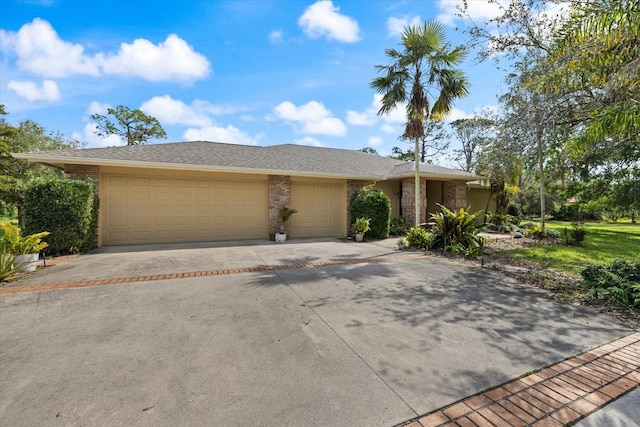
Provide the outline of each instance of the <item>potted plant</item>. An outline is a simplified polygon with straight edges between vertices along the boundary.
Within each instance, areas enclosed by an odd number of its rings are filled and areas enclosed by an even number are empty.
[[[352,230],[355,235],[357,242],[362,242],[364,237],[365,233],[370,230],[370,223],[371,219],[369,218],[360,217],[356,219],[352,226]]]
[[[42,239],[50,234],[48,231],[33,234],[26,236],[22,236],[20,228],[9,223],[2,223],[0,226],[4,232],[3,238],[10,252],[16,255],[15,264],[20,266],[18,271],[27,272],[32,272],[36,270],[38,260],[40,251],[48,246],[48,243],[42,241]]]
[[[286,228],[286,223],[294,213],[297,213],[297,210],[290,208],[286,206],[283,206],[279,209],[278,214],[281,222],[279,231],[276,235],[276,242],[285,242],[287,237]]]

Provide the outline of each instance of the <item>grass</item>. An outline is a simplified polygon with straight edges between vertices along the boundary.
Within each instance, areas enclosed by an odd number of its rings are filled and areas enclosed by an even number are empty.
[[[587,233],[584,241],[581,246],[549,245],[544,245],[521,248],[503,252],[504,256],[519,260],[530,261],[568,273],[578,275],[585,264],[602,264],[609,263],[618,258],[628,261],[637,260],[640,253],[640,224],[619,223],[587,222],[585,226]],[[572,229],[571,222],[549,221],[545,225],[550,229],[558,231],[563,242],[563,228]]]

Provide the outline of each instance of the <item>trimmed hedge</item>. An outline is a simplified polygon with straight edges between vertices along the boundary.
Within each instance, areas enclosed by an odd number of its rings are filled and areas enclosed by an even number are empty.
[[[365,187],[353,195],[350,202],[350,206],[351,218],[358,218],[362,217],[371,219],[370,224],[370,229],[365,235],[365,237],[376,238],[387,238],[389,235],[389,226],[391,211],[391,204],[388,196],[380,190]]]
[[[86,252],[94,248],[98,222],[98,212],[99,202],[95,183],[91,180],[54,179],[50,180],[37,181],[26,189],[24,203],[25,234],[30,234],[45,230],[52,233],[44,239],[50,246],[43,251],[48,255],[55,255]]]

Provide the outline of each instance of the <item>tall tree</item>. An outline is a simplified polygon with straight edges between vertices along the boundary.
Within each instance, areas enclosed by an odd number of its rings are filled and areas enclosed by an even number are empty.
[[[129,145],[134,145],[143,144],[154,138],[162,139],[166,138],[166,133],[159,122],[156,118],[145,114],[139,109],[132,110],[125,106],[120,105],[114,109],[110,107],[107,111],[109,116],[113,116],[116,122],[113,122],[106,116],[98,114],[92,114],[91,119],[97,122],[96,134],[102,137],[107,137],[111,135],[118,135]]]
[[[468,81],[464,74],[454,67],[462,62],[467,54],[463,45],[452,49],[445,41],[444,25],[436,21],[430,21],[421,26],[412,26],[405,28],[401,39],[402,51],[387,49],[384,53],[392,60],[392,65],[379,65],[375,67],[382,76],[373,79],[370,86],[383,95],[382,102],[378,115],[387,114],[399,104],[406,105],[407,121],[403,136],[414,140],[415,182],[415,224],[419,225],[421,216],[419,164],[420,140],[425,134],[424,124],[426,120],[443,120],[452,108],[454,100],[468,95]]]
[[[420,139],[420,162],[425,163],[432,163],[433,159],[447,151],[450,144],[449,135],[444,128],[444,121],[426,120],[423,125],[424,127],[424,132]],[[392,151],[396,157],[402,159],[413,160],[415,155],[413,150],[409,149],[405,151],[398,147],[394,147]],[[414,144],[413,140],[405,135],[401,135],[399,140]]]
[[[472,118],[455,120],[451,124],[455,134],[462,145],[461,149],[453,150],[453,158],[463,170],[470,172],[474,172],[478,163],[481,150],[489,144],[496,131],[496,126],[494,120],[484,117],[476,116]]]

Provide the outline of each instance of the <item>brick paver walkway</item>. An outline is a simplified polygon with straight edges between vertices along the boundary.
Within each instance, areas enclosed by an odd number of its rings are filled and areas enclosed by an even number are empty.
[[[515,380],[452,404],[428,414],[401,424],[407,427],[427,427],[444,426],[448,427],[521,426],[565,426],[586,416],[640,385],[640,331],[548,367],[530,375]]]

